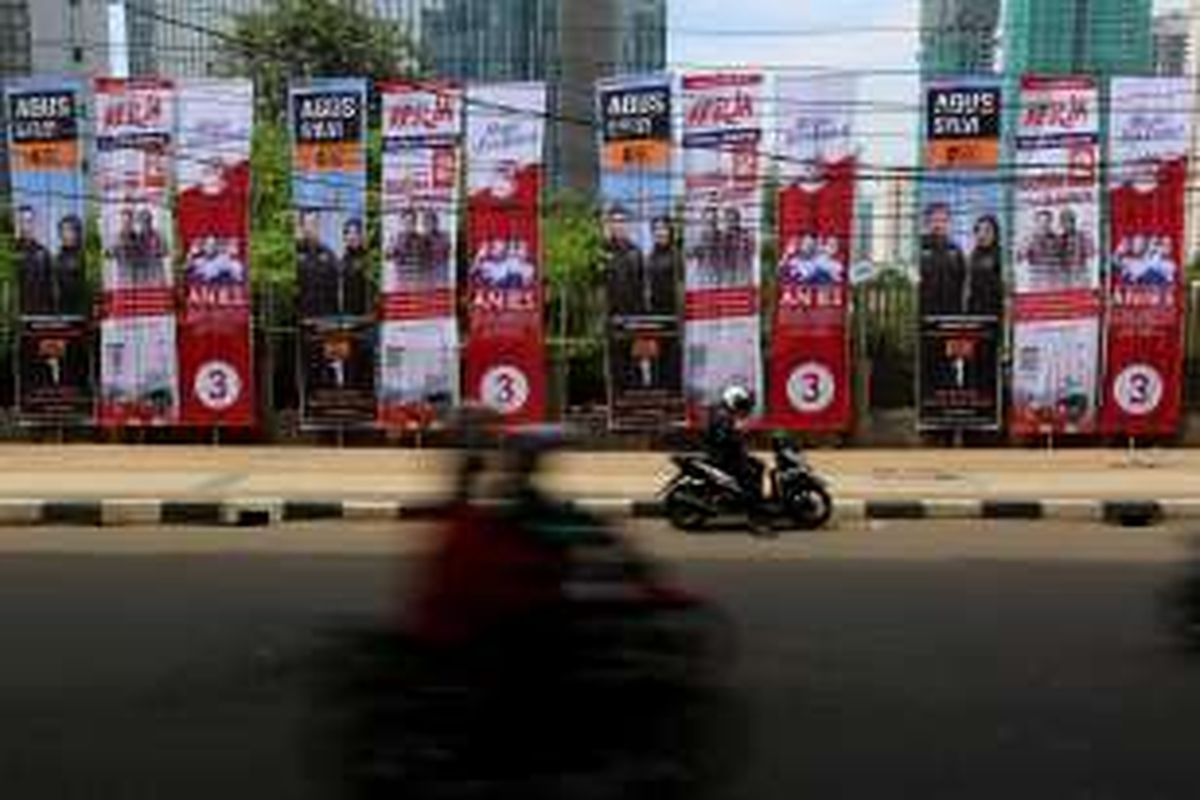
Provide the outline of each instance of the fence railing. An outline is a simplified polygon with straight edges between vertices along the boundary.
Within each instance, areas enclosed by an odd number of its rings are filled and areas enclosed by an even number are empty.
[[[855,385],[860,413],[914,408],[918,335],[917,291],[912,282],[897,280],[890,282],[871,282],[856,288],[850,325],[855,363]],[[252,322],[262,430],[268,438],[285,439],[295,435],[300,402],[299,337],[291,286],[263,283],[255,290]],[[550,408],[553,414],[602,414],[607,401],[605,347],[600,337],[547,335],[547,336],[547,368],[549,372]],[[14,411],[20,325],[12,310],[11,284],[0,282],[0,415],[11,435],[16,429]],[[1185,407],[1200,412],[1200,281],[1188,286],[1185,330]]]

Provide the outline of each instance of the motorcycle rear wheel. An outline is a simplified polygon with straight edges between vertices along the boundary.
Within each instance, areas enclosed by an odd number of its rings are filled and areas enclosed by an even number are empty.
[[[678,486],[669,493],[665,499],[666,516],[674,528],[687,532],[697,532],[703,530],[711,518],[709,514],[700,507],[702,501],[695,493],[693,489],[687,486]]]

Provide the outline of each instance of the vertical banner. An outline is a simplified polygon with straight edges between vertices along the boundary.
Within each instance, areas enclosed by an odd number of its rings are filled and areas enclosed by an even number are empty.
[[[293,201],[295,206],[297,277],[301,331],[300,364],[302,402],[301,419],[305,427],[341,427],[372,424],[376,418],[375,375],[375,329],[366,226],[366,82],[360,79],[321,79],[290,89],[289,110],[293,148]]]
[[[89,422],[93,411],[89,324],[90,300],[85,273],[84,242],[85,196],[80,129],[83,94],[82,84],[70,81],[49,82],[23,81],[12,84],[5,93],[14,227],[15,263],[19,290],[20,342],[18,371],[17,412],[20,422],[31,424],[63,424]]]
[[[768,417],[772,426],[819,432],[842,432],[852,424],[851,371],[848,330],[848,315],[856,169],[852,135],[852,111],[856,88],[852,79],[839,76],[780,75],[776,81],[776,113],[779,124],[776,147],[781,187],[778,202],[778,254],[775,310],[770,361]]]
[[[171,177],[173,167],[174,87],[166,80],[100,78],[95,81],[96,143],[94,177],[101,206],[100,223],[104,259],[103,268],[104,305],[101,332],[101,392],[99,412],[100,423],[105,426],[174,424],[179,418],[180,409],[173,274],[171,260],[173,227],[170,206]]]
[[[1094,432],[1097,422],[1098,347],[1100,338],[1099,173],[1100,166],[1098,90],[1092,77],[1025,77],[1021,81],[1021,101],[1016,143],[1015,237],[1012,430],[1019,435]]]
[[[455,299],[459,188],[463,110],[462,89],[447,83],[397,83],[380,86],[383,119],[382,194],[383,263],[378,388],[380,423],[392,427],[428,420],[436,403],[458,404],[459,346]]]
[[[1182,408],[1184,355],[1183,330],[1185,307],[1185,217],[1193,90],[1188,81],[1180,78],[1116,78],[1112,82],[1109,164],[1110,227],[1108,361],[1101,429],[1108,434],[1169,435],[1178,429]]]
[[[544,419],[546,378],[543,343],[543,300],[539,220],[547,89],[540,83],[472,86],[468,91],[467,140],[468,180],[467,252],[470,260],[468,295],[469,332],[465,353],[465,393],[468,399],[482,402],[496,409],[510,424],[535,423]]]
[[[757,72],[689,73],[682,76],[685,207],[685,391],[691,419],[716,402],[725,388],[738,384],[761,398],[761,341],[759,311],[761,192],[760,153],[763,136],[763,74]]]
[[[183,424],[220,427],[248,427],[254,424],[254,373],[252,365],[249,260],[250,147],[254,105],[252,83],[243,80],[187,81],[177,89],[178,117],[177,167],[178,185],[177,218],[180,248],[184,256],[184,283],[179,335]]]
[[[682,276],[682,253],[672,214],[672,171],[673,161],[672,82],[667,75],[605,81],[597,87],[597,117],[600,121],[601,185],[605,242],[605,275],[608,321],[608,370],[610,427],[620,430],[655,430],[684,421],[679,287]]]
[[[919,427],[923,430],[997,430],[1001,423],[1000,347],[1004,301],[1004,281],[1002,189],[998,172],[1003,118],[1001,82],[996,78],[957,79],[930,81],[924,88],[924,160],[926,173],[921,184],[919,406]]]

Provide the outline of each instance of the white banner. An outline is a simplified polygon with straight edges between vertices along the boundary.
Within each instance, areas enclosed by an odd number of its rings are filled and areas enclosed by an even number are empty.
[[[762,403],[761,343],[759,313],[761,197],[761,158],[765,75],[757,72],[692,73],[682,76],[685,219],[686,344],[685,355],[685,390],[692,416],[715,403],[724,389],[735,384],[751,390]]]

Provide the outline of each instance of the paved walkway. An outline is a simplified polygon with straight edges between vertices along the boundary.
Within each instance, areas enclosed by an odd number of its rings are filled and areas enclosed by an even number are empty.
[[[428,499],[444,492],[454,460],[452,454],[430,451],[368,449],[242,448],[15,445],[0,447],[0,498],[213,500],[233,498],[276,498],[348,501]],[[827,476],[840,500],[891,500],[1200,499],[1200,450],[1177,449],[1130,452],[1119,450],[1009,450],[871,450],[817,451],[810,454],[813,463]],[[651,499],[671,468],[667,456],[657,453],[574,453],[561,455],[548,483],[554,490],[573,497]]]

